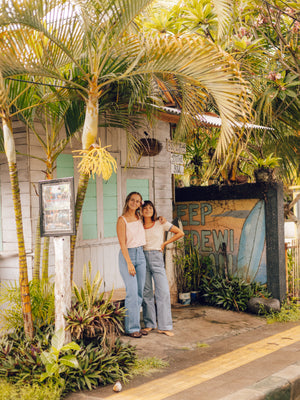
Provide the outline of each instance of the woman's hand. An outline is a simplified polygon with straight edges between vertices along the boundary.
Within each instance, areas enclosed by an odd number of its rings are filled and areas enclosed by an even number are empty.
[[[134,265],[133,266],[132,262],[129,262],[127,263],[128,267],[128,271],[131,276],[135,276],[136,275],[136,271]]]
[[[167,222],[167,221],[163,216],[159,216],[158,218],[160,223],[163,224]]]
[[[165,247],[167,243],[165,242],[161,244],[161,250],[159,251],[163,252]]]

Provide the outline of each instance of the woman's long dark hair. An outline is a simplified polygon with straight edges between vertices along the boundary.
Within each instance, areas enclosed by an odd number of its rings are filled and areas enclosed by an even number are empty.
[[[145,200],[142,206],[142,210],[148,205],[150,205],[153,209],[153,214],[151,218],[152,221],[156,221],[157,219],[157,214],[154,204],[149,200]]]
[[[132,191],[134,192],[131,192],[127,195],[123,209],[122,215],[124,215],[128,210],[129,209],[128,204],[131,197],[131,196],[135,194],[140,196],[141,202],[142,204],[142,197],[140,193],[138,192]],[[135,212],[135,213],[140,219],[140,206]]]

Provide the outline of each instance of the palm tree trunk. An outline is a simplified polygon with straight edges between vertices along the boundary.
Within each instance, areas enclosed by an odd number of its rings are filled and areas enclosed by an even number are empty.
[[[28,276],[26,255],[24,241],[22,218],[19,186],[17,170],[16,163],[9,164],[9,169],[13,198],[16,226],[18,243],[19,261],[19,282],[20,286],[21,300],[24,323],[24,327],[25,333],[29,338],[33,338],[33,333],[34,333],[29,290]]]
[[[13,199],[18,246],[19,262],[19,281],[21,297],[21,301],[25,333],[29,338],[33,338],[34,333],[29,289],[27,265],[23,231],[22,216],[20,193],[16,161],[16,156],[14,140],[12,132],[12,127],[11,120],[3,116],[2,118],[3,126],[3,131],[5,151],[8,161],[9,170]]]
[[[48,237],[44,237],[43,244],[42,266],[42,280],[44,281],[48,281],[49,276],[48,272],[49,258],[49,250],[50,238]]]
[[[38,281],[40,280],[40,265],[41,245],[40,226],[40,219],[39,217],[37,221],[36,234],[35,241],[34,256],[33,275],[33,281],[37,282]]]
[[[76,201],[75,208],[75,219],[76,233],[78,228],[81,214],[85,197],[86,192],[88,185],[89,179],[89,175],[84,174],[80,174],[78,185]],[[76,234],[72,236],[71,235],[70,252],[70,262],[71,272],[70,270],[71,278],[71,283],[73,279],[73,269],[74,265],[75,249],[76,239],[77,235]]]
[[[86,107],[85,121],[84,123],[82,137],[82,149],[86,150],[90,148],[95,142],[96,144],[98,129],[98,98],[95,94],[97,91],[97,79],[95,76],[92,82],[89,97]],[[85,174],[80,174],[77,191],[77,194],[75,208],[75,219],[76,233],[78,228],[81,214],[86,192],[88,185],[89,179],[89,175]],[[71,283],[73,279],[73,272],[76,240],[77,234],[76,234],[71,237],[70,250],[70,267]]]

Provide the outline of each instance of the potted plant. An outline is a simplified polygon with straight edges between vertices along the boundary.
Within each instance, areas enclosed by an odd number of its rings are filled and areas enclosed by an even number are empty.
[[[274,180],[274,172],[275,168],[280,165],[279,164],[280,158],[273,155],[273,153],[271,153],[265,158],[263,158],[257,157],[253,155],[254,174],[256,182],[270,182]]]
[[[162,148],[162,143],[156,139],[155,138],[145,137],[147,138],[143,138],[139,139],[137,144],[135,150],[139,155],[143,157],[146,156],[150,156],[150,157],[158,155],[161,152]]]
[[[190,238],[186,238],[184,246],[182,243],[177,243],[176,247],[175,264],[176,279],[179,301],[182,304],[187,305],[191,303],[191,291],[198,289],[194,289],[196,282],[199,279],[195,277],[195,273],[196,269],[194,264],[195,260],[194,254],[196,250],[193,247],[191,243]]]

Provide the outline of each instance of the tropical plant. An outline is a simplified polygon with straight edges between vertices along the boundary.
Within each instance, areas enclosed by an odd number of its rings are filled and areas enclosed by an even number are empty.
[[[56,161],[58,157],[64,150],[71,139],[79,129],[83,122],[79,113],[75,118],[73,114],[74,110],[72,105],[71,98],[59,98],[57,91],[55,87],[50,87],[41,84],[36,86],[35,95],[40,104],[34,110],[34,118],[26,118],[20,110],[20,116],[28,128],[35,136],[41,148],[40,156],[34,155],[29,155],[44,164],[42,171],[45,175],[45,179],[53,179],[53,173],[56,167]],[[36,230],[35,253],[33,275],[34,279],[39,279],[40,275],[41,242],[40,231],[40,222],[38,217]],[[43,280],[49,279],[48,272],[48,264],[50,237],[43,237],[42,266],[41,276]],[[64,126],[66,134],[62,136],[61,131]]]
[[[194,246],[190,236],[185,237],[184,243],[176,243],[176,252],[174,258],[176,276],[177,288],[179,293],[182,293],[192,291],[199,291],[201,284],[201,280],[203,275],[211,265],[211,261],[209,257],[203,256],[200,255],[198,247]]]
[[[49,332],[44,332],[41,336],[35,335],[35,338],[32,340],[25,336],[24,331],[17,331],[10,334],[4,334],[0,340],[0,377],[7,380],[12,383],[20,383],[27,384],[39,383],[41,374],[46,371],[40,358],[41,351],[48,349],[53,331],[53,326],[49,328]]]
[[[252,161],[254,169],[254,175],[257,183],[258,182],[263,181],[267,182],[271,182],[274,181],[275,171],[275,167],[277,167],[281,164],[279,164],[280,158],[274,156],[272,152],[265,158],[256,157],[253,153],[252,156]]]
[[[255,282],[248,283],[236,277],[229,277],[227,278],[219,274],[212,274],[208,269],[208,273],[202,277],[200,288],[200,295],[202,300],[207,304],[223,308],[228,310],[241,311],[246,311],[247,309],[249,300],[253,297],[271,297],[267,290],[266,286],[254,281]]]
[[[280,158],[273,155],[273,153],[271,153],[265,158],[256,157],[255,155],[252,155],[253,160],[253,164],[256,170],[257,169],[273,169],[279,165]]]
[[[283,2],[259,0],[237,2],[232,25],[232,34],[228,36],[227,47],[225,47],[235,58],[241,60],[241,71],[249,82],[254,101],[253,107],[256,112],[256,120],[259,125],[263,125],[274,128],[270,130],[254,129],[249,136],[248,148],[251,160],[251,154],[267,154],[272,153],[281,159],[279,171],[280,176],[289,183],[297,182],[299,159],[298,155],[300,143],[298,135],[299,127],[299,99],[300,83],[299,54],[299,42],[300,38],[299,29],[300,20],[299,13],[299,8],[295,2]]]
[[[47,393],[47,387],[53,383],[54,392],[58,393],[63,389],[64,393],[72,391],[90,389],[95,388],[100,385],[105,385],[119,380],[126,381],[131,375],[131,371],[136,362],[136,357],[135,348],[127,343],[122,343],[118,338],[111,348],[101,346],[97,339],[91,341],[87,345],[82,339],[77,342],[80,349],[67,351],[67,354],[57,354],[56,350],[51,348],[51,341],[54,334],[54,326],[49,326],[49,331],[35,336],[34,340],[28,339],[23,332],[17,332],[10,334],[3,335],[0,339],[0,378],[6,381],[17,385],[16,390],[20,386],[29,385],[32,387],[39,385],[45,388],[45,393]],[[74,368],[73,361],[75,356],[78,362],[78,368]],[[54,341],[54,345],[57,350],[63,343],[58,344]],[[41,376],[46,377],[47,374],[47,381],[41,382]],[[69,363],[67,355],[72,355],[71,360],[71,367]],[[45,365],[49,365],[47,373]],[[47,357],[43,364],[42,358]]]
[[[30,113],[33,107],[28,105],[27,96],[34,96],[34,89],[26,84],[18,82],[6,82],[0,70],[0,117],[2,121],[3,139],[5,152],[8,162],[10,181],[12,190],[16,229],[18,246],[19,266],[19,285],[21,289],[21,300],[23,320],[25,331],[28,336],[32,338],[34,334],[29,291],[27,263],[24,239],[22,215],[20,191],[17,168],[15,144],[13,134],[12,121],[15,115],[18,114],[18,108],[25,109],[24,115]],[[32,103],[34,107],[34,100]]]
[[[70,309],[65,317],[67,325],[66,330],[70,331],[73,338],[77,340],[84,339],[88,344],[94,337],[105,347],[108,343],[111,347],[115,342],[117,336],[124,332],[123,323],[125,314],[125,310],[119,303],[115,304],[111,301],[113,293],[112,291],[107,299],[104,298],[104,292],[100,291],[103,281],[100,276],[100,272],[98,270],[93,279],[91,275],[92,271],[92,266],[90,261],[87,269],[86,263],[83,268],[83,286],[79,289],[74,282],[73,291],[75,296]]]
[[[174,94],[178,93],[182,106],[182,117],[177,129],[182,135],[198,123],[193,116],[203,110],[205,99],[210,95],[219,109],[223,124],[217,154],[224,153],[234,132],[232,123],[247,116],[246,93],[236,65],[233,60],[212,43],[191,35],[175,36],[160,36],[149,34],[136,33],[135,17],[145,10],[152,0],[122,0],[87,2],[63,2],[59,0],[25,0],[21,8],[17,0],[1,2],[0,25],[2,29],[0,39],[0,67],[6,77],[17,76],[25,71],[36,77],[45,76],[62,85],[61,96],[65,95],[67,90],[77,90],[80,97],[85,103],[85,120],[82,133],[82,150],[88,150],[96,144],[99,115],[99,102],[105,102],[106,98],[115,93],[115,105],[118,105],[118,94],[126,89],[130,96],[128,100],[129,111],[145,109],[149,110],[150,94],[152,106],[154,97],[160,93],[159,85],[162,81]],[[80,174],[76,203],[76,227],[78,225],[88,181],[88,174]],[[229,18],[230,1],[215,1],[219,5],[220,25],[220,32],[224,33],[225,21]],[[73,267],[75,236],[71,244],[71,272]],[[100,119],[107,118],[107,109]],[[33,42],[43,44],[33,46]]]
[[[64,388],[65,384],[64,380],[61,376],[67,369],[72,368],[79,368],[77,357],[73,354],[63,354],[68,352],[71,350],[76,351],[80,350],[80,346],[76,343],[72,342],[64,344],[65,340],[65,333],[62,327],[52,336],[51,343],[51,347],[49,351],[44,351],[40,354],[41,362],[45,365],[46,371],[41,375],[40,380],[43,381],[47,379]]]
[[[54,284],[48,281],[38,281],[34,280],[29,282],[29,290],[31,301],[31,305],[33,324],[36,333],[44,331],[54,323],[54,316],[55,312],[54,301]],[[3,307],[0,308],[0,321],[1,329],[7,331],[24,331],[24,322],[22,316],[21,294],[19,285],[15,282],[9,281],[0,284],[0,303]]]
[[[147,28],[165,31],[163,26],[174,34],[186,32],[195,32],[202,37],[206,37],[218,44],[238,61],[244,78],[249,82],[249,94],[253,101],[253,108],[255,112],[256,128],[240,130],[237,126],[236,137],[232,137],[231,148],[221,167],[212,160],[211,166],[219,172],[220,168],[224,173],[222,177],[224,181],[240,183],[236,178],[238,168],[242,170],[242,179],[244,174],[253,177],[253,170],[246,168],[253,154],[268,154],[272,152],[282,159],[278,170],[281,178],[290,184],[296,184],[298,180],[299,152],[300,142],[298,133],[299,129],[299,101],[300,79],[299,59],[300,21],[298,5],[294,2],[280,2],[273,0],[244,0],[231,3],[232,9],[231,20],[227,27],[226,35],[218,37],[218,14],[216,5],[207,0],[184,0],[169,8],[168,13],[161,13],[157,8],[154,14],[155,18],[147,23]],[[208,102],[206,111],[216,111],[213,102]],[[260,126],[271,127],[274,129],[261,129]],[[168,18],[163,17],[168,14]]]
[[[97,340],[93,340],[87,346],[81,339],[78,343],[82,349],[76,353],[79,365],[79,369],[70,369],[64,374],[61,376],[65,379],[66,385],[66,392],[90,389],[91,390],[99,386],[115,383],[118,379],[125,383],[132,375],[132,370],[136,364],[136,357],[135,348],[127,343],[122,343],[118,338],[113,347],[109,349],[101,346]]]

